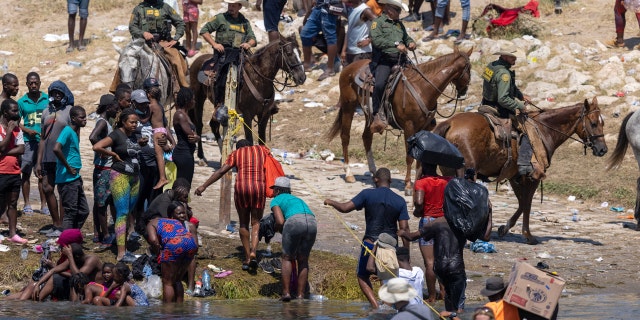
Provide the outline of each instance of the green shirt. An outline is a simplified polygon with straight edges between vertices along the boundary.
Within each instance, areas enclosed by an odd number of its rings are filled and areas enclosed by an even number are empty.
[[[382,15],[374,20],[371,25],[370,34],[373,50],[377,50],[387,54],[395,54],[399,53],[396,42],[404,44],[406,46],[415,41],[410,37],[401,21],[395,21],[389,18],[388,15],[383,13]]]
[[[510,65],[505,61],[499,59],[488,64],[485,69],[482,76],[483,80],[483,98],[488,101],[496,104],[501,107],[515,112],[516,109],[523,109],[525,105],[521,102],[514,99],[516,98],[523,100],[523,94],[517,87],[515,83],[515,71],[510,70]]]
[[[158,2],[151,4],[147,2],[142,2],[135,7],[131,15],[129,26],[130,33],[133,39],[139,38],[143,38],[143,33],[148,32],[158,34],[162,34],[162,32],[165,27],[165,20],[170,20],[172,25],[176,28],[175,35],[172,39],[177,41],[184,35],[185,29],[185,23],[177,12],[171,7],[159,0]],[[168,34],[170,35],[170,30],[168,30]],[[164,40],[171,40],[169,39],[161,39]]]
[[[305,214],[314,215],[310,209],[305,202],[301,199],[297,197],[287,193],[281,193],[271,200],[270,207],[272,208],[276,206],[280,207],[283,214],[285,220],[289,219],[292,216],[298,214]]]
[[[215,42],[227,47],[238,48],[240,44],[247,42],[252,39],[256,42],[256,38],[252,30],[250,22],[240,13],[237,18],[233,18],[228,12],[218,14],[201,29],[199,34],[202,35],[207,33],[211,34],[215,32]]]
[[[28,94],[23,95],[17,102],[19,107],[19,111],[24,127],[35,131],[39,134],[34,137],[24,134],[24,141],[32,141],[39,142],[40,140],[42,113],[48,106],[49,102],[47,93],[41,92],[38,100],[34,101],[29,98]]]

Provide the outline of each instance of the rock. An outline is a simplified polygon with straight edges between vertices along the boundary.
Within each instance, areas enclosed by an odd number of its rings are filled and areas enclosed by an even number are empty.
[[[620,99],[621,98],[610,96],[598,96],[597,98],[599,106],[606,106],[614,104],[612,103],[617,103]]]
[[[446,44],[439,44],[435,50],[434,53],[436,56],[440,56],[452,53],[454,52],[454,50]]]
[[[551,53],[551,49],[547,46],[541,46],[536,50],[528,54],[529,57],[535,57],[539,59],[537,60],[545,60],[549,57]]]
[[[573,54],[579,54],[584,50],[583,46],[582,46],[579,44],[571,42],[570,44],[569,42],[569,48]]]
[[[92,75],[96,75],[101,74],[106,71],[103,68],[99,66],[94,66],[89,70],[89,74]]]
[[[640,61],[640,51],[636,50],[632,50],[622,54],[623,59],[624,57],[624,62],[627,63],[633,62]]]
[[[92,82],[88,85],[87,90],[89,91],[93,91],[105,88],[106,86],[104,83],[100,82]]]
[[[592,98],[594,94],[595,96],[595,90],[596,90],[595,86],[591,85],[577,85],[579,86],[571,87],[569,90],[570,93],[574,93],[578,94],[585,93],[593,93]]]
[[[584,73],[576,71],[570,73],[568,79],[570,89],[571,88],[581,85],[585,83],[590,80],[591,80],[592,77],[584,74]]]
[[[602,89],[619,89],[623,82],[621,75],[625,75],[622,63],[618,63],[612,62],[604,65],[599,71],[594,74],[597,79],[602,79],[598,86]]]
[[[602,52],[606,52],[609,51],[609,50],[606,45],[605,45],[598,40],[595,40],[595,45],[598,50]]]
[[[640,90],[640,83],[636,82],[632,82],[633,83],[628,83],[623,86],[622,91],[629,92],[635,92]],[[634,97],[632,97],[635,99],[638,99]],[[628,76],[627,78],[629,78]],[[635,81],[635,79],[633,80]]]
[[[534,74],[535,77],[539,79],[545,80],[550,82],[557,83],[564,82],[567,78],[574,70],[566,69],[562,70],[552,71],[542,70],[536,71]]]
[[[478,51],[476,51],[472,53],[471,54],[469,58],[470,58],[470,62],[474,63],[479,61],[481,59],[482,55],[482,53]]]
[[[535,81],[533,82],[529,82],[523,92],[539,92],[537,93],[542,94],[544,93],[545,95],[551,93],[551,91],[555,90],[558,88],[556,84],[545,82],[547,81]]]

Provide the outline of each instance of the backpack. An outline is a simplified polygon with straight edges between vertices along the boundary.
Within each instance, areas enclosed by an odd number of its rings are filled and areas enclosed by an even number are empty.
[[[264,165],[266,185],[266,197],[272,198],[274,195],[273,189],[269,188],[274,185],[277,177],[285,176],[283,169],[280,163],[271,154],[269,148],[263,147],[266,155]]]

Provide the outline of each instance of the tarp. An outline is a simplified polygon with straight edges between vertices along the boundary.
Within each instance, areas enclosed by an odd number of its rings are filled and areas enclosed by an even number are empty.
[[[464,164],[464,157],[454,145],[442,137],[429,131],[422,130],[407,139],[408,147],[408,154],[415,159],[421,162],[443,166],[456,169],[462,167]]]
[[[515,21],[520,13],[524,13],[529,14],[537,18],[541,17],[540,16],[540,12],[538,10],[538,4],[539,4],[537,0],[530,0],[525,6],[514,8],[505,8],[496,4],[491,4],[487,5],[480,16],[484,16],[490,10],[495,10],[499,14],[498,18],[490,20],[491,25],[488,28],[492,26],[505,26],[509,25]]]

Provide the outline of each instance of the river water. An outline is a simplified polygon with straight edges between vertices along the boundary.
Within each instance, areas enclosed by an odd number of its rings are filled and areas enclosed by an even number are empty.
[[[315,319],[319,320],[332,319],[390,319],[393,315],[393,311],[386,311],[382,313],[373,313],[366,303],[337,301],[294,301],[286,304],[275,300],[190,300],[181,305],[163,305],[156,301],[150,307],[127,307],[119,308],[82,305],[68,302],[43,303],[5,301],[0,300],[0,319],[51,319],[55,318],[78,319],[180,319],[184,318],[211,319]],[[603,295],[576,295],[561,298],[559,319],[640,319],[640,306],[637,302],[640,298],[638,294],[607,294]],[[462,319],[470,319],[472,312],[481,303],[468,303]],[[437,309],[442,308],[441,304],[436,306]]]

